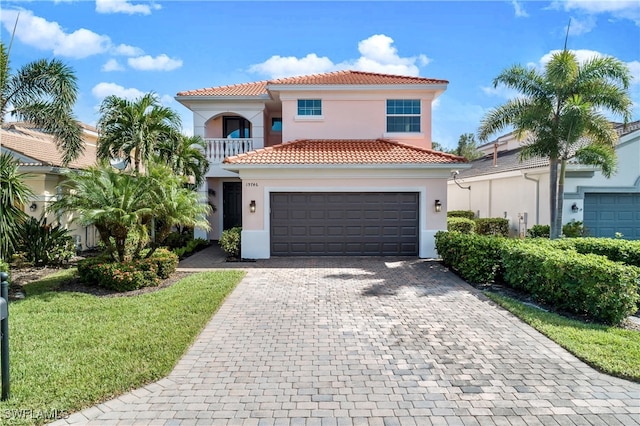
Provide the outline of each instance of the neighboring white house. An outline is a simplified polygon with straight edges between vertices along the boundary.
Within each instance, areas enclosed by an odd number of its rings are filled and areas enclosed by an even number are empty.
[[[504,217],[510,220],[512,233],[522,235],[534,224],[550,224],[549,195],[549,163],[547,159],[536,158],[520,161],[520,143],[511,132],[479,148],[486,156],[470,163],[471,169],[462,170],[449,179],[448,188],[449,210],[472,210],[479,217]],[[620,139],[616,149],[618,160],[617,173],[607,180],[597,168],[581,165],[570,161],[567,166],[563,210],[563,223],[582,220],[590,235],[602,237],[614,237],[617,232],[629,239],[640,239],[640,120],[626,125],[614,124]]]
[[[0,130],[0,152],[9,154],[18,160],[20,172],[28,173],[28,177],[24,182],[34,191],[34,197],[23,208],[28,215],[38,219],[42,217],[48,205],[62,195],[60,191],[60,185],[64,179],[63,172],[67,169],[84,169],[96,163],[96,148],[98,136],[97,130],[91,126],[82,124],[82,136],[85,148],[79,158],[73,161],[66,167],[62,167],[62,157],[55,144],[52,136],[39,130],[30,124],[22,122],[11,122],[4,124]],[[79,248],[84,249],[95,247],[99,239],[95,226],[84,227],[71,222],[72,214],[58,215],[51,213],[45,215],[49,223],[59,223],[69,230]]]
[[[453,170],[467,167],[463,158],[431,150],[431,103],[446,90],[448,81],[442,80],[351,71],[329,73],[178,92],[176,99],[193,112],[195,134],[204,137],[211,166],[202,190],[217,209],[210,218],[211,228],[209,239],[218,240],[223,229],[242,225],[242,256],[246,258],[268,258],[273,255],[402,255],[426,257],[436,256],[434,234],[446,228],[447,180]]]

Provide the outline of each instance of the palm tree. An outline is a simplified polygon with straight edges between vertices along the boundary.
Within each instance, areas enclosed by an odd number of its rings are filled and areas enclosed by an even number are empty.
[[[82,172],[68,172],[67,178],[62,185],[65,195],[50,205],[48,211],[74,212],[74,220],[80,222],[83,226],[95,225],[99,232],[100,238],[110,256],[116,261],[125,261],[127,256],[126,243],[130,234],[137,236],[140,247],[146,243],[148,234],[145,226],[150,220],[152,210],[149,205],[147,182],[130,173],[120,172],[105,163]]]
[[[9,114],[18,119],[28,121],[44,131],[53,135],[56,145],[61,152],[64,166],[78,158],[85,148],[82,139],[82,131],[80,125],[74,117],[72,109],[77,97],[78,89],[75,75],[71,68],[56,59],[49,60],[41,59],[25,65],[14,74],[10,74],[8,51],[4,44],[0,41],[0,125],[4,122],[5,115]]]
[[[168,139],[179,138],[180,120],[179,115],[169,108],[162,106],[157,96],[153,93],[149,93],[133,101],[130,101],[113,95],[104,99],[100,108],[101,116],[97,124],[100,135],[98,142],[98,158],[103,159],[119,159],[123,157],[129,165],[133,159],[134,169],[139,172],[141,167],[147,163],[154,153],[157,144]]]
[[[124,261],[130,257],[135,259],[141,257],[141,250],[149,240],[150,230],[155,219],[160,224],[156,239],[148,256],[165,240],[172,227],[177,225],[196,226],[208,229],[208,223],[204,218],[209,212],[209,206],[199,201],[198,194],[183,186],[184,179],[175,175],[167,166],[159,166],[149,162],[146,176],[136,173],[118,171],[104,162],[98,166],[92,167],[84,172],[69,172],[63,186],[66,195],[49,206],[49,211],[74,212],[75,220],[86,226],[93,224],[98,229],[101,241],[114,261]],[[128,241],[131,237],[138,242],[131,248]]]
[[[574,157],[579,163],[598,166],[608,178],[615,170],[615,148],[618,138],[611,124],[603,114],[603,109],[623,117],[625,124],[630,119],[632,104],[628,92],[631,75],[627,66],[616,58],[608,57],[595,57],[580,64],[575,54],[566,48],[562,51],[554,53],[542,72],[519,65],[504,70],[493,82],[495,88],[501,84],[518,91],[522,95],[492,110],[483,118],[478,132],[480,140],[485,141],[493,134],[512,125],[518,137],[530,136],[528,143],[524,145],[521,154],[521,158],[546,157],[550,163],[550,201],[551,239],[561,235],[565,172],[567,159]]]
[[[151,251],[146,256],[151,256],[157,247],[163,245],[174,226],[181,226],[198,227],[209,230],[210,226],[206,218],[212,208],[199,198],[199,194],[183,186],[184,177],[178,176],[171,171],[167,166],[150,164],[148,177],[150,184],[148,185],[153,217],[157,220],[158,225]]]
[[[157,148],[159,160],[169,165],[175,174],[193,178],[193,184],[195,188],[200,187],[204,181],[207,172],[209,168],[209,162],[204,154],[205,146],[205,140],[200,136],[191,136],[179,135],[179,137],[166,140],[159,144]]]
[[[24,173],[20,173],[18,167],[18,162],[13,157],[4,152],[0,157],[0,259],[7,261],[15,249],[17,244],[19,232],[19,226],[27,217],[22,208],[33,195],[31,188],[24,183],[24,179],[29,176]]]

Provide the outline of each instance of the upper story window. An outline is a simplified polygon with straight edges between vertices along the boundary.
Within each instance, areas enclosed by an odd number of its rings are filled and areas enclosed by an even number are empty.
[[[320,99],[298,99],[297,112],[297,116],[322,116],[322,104]]]
[[[282,118],[278,117],[273,117],[271,120],[271,131],[274,132],[281,132],[282,130]]]
[[[223,133],[225,138],[251,138],[251,123],[243,117],[233,116],[223,116]]]
[[[387,124],[387,132],[418,133],[421,131],[420,125],[421,119],[421,104],[419,99],[389,99],[386,104]]]

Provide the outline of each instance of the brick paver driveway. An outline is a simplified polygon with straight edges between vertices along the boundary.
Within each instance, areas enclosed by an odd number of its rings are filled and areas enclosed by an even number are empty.
[[[168,378],[74,415],[58,424],[78,422],[96,424],[189,424],[340,425],[344,424],[491,425],[640,425],[640,385],[598,373],[519,320],[485,299],[482,295],[435,262],[410,259],[369,258],[331,259],[275,259],[237,266],[249,266],[247,276],[227,300]]]

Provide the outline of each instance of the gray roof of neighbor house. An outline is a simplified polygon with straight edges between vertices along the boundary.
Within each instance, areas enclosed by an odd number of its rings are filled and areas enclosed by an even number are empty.
[[[21,122],[5,123],[0,130],[0,148],[11,152],[18,158],[20,166],[39,166],[62,167],[62,157],[55,144],[54,139],[50,134],[44,133],[27,123]],[[85,147],[84,151],[79,158],[71,162],[67,167],[74,169],[83,169],[95,164],[97,156],[96,153],[97,148],[95,144],[85,143]],[[87,125],[82,125],[83,129],[90,131],[94,131],[92,127]]]
[[[471,167],[461,171],[456,175],[456,179],[460,179],[505,172],[531,169],[549,166],[549,158],[536,157],[523,160],[520,159],[521,147],[515,149],[498,151],[494,164],[494,154],[492,153],[470,162]],[[625,126],[620,123],[612,123],[620,138],[635,131],[640,130],[640,120],[628,124]]]

